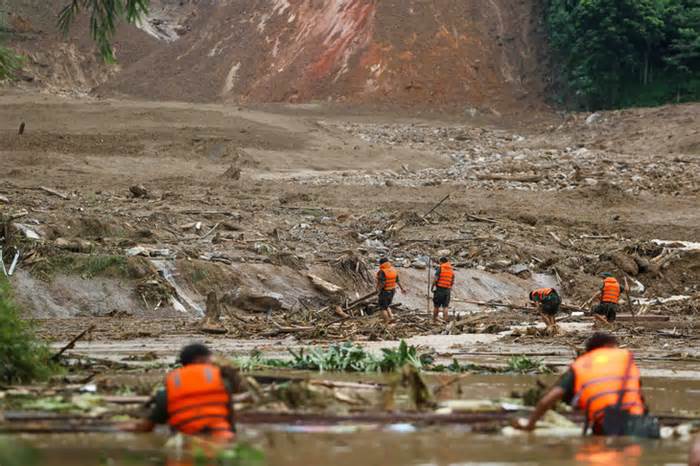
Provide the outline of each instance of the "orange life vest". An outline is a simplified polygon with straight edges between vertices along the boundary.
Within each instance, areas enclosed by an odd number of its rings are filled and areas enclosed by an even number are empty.
[[[384,283],[383,290],[388,291],[395,290],[397,283],[398,277],[398,273],[395,269],[388,261],[380,265],[380,270],[377,274],[377,278],[379,282],[379,275],[382,271],[384,275]]]
[[[619,300],[621,290],[619,282],[614,277],[605,278],[601,294],[601,302],[617,304]]]
[[[223,382],[220,369],[212,364],[191,364],[169,372],[166,378],[167,407],[168,411],[168,423],[173,429],[186,434],[197,434],[202,433],[209,434],[219,437],[232,435],[233,431],[230,418],[231,406],[230,396]]]
[[[573,404],[586,413],[587,423],[594,424],[602,421],[604,408],[617,405],[620,390],[624,389],[621,408],[633,415],[644,415],[645,409],[641,393],[640,372],[634,361],[629,361],[632,355],[629,351],[618,348],[599,348],[581,356],[571,366],[575,376],[575,396]],[[627,367],[631,363],[627,380],[623,381]]]
[[[450,263],[442,263],[439,267],[439,273],[437,281],[436,286],[440,288],[451,289],[453,285],[454,281],[454,272],[452,267]]]
[[[540,301],[544,300],[544,298],[556,291],[552,288],[542,288],[532,291],[530,294],[530,299],[533,301]]]

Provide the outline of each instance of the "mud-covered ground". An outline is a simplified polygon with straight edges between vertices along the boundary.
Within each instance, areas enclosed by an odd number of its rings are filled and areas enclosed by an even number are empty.
[[[695,353],[700,271],[700,211],[698,207],[700,180],[700,105],[687,105],[587,115],[535,115],[532,122],[458,115],[439,119],[386,112],[380,114],[320,105],[246,107],[118,100],[69,100],[47,95],[7,93],[0,98],[0,155],[3,161],[0,208],[6,226],[2,257],[8,269],[17,250],[21,252],[12,285],[28,316],[38,319],[38,333],[52,341],[63,342],[93,323],[92,342],[120,341],[115,349],[132,340],[166,341],[161,353],[174,352],[183,341],[204,337],[197,326],[209,292],[216,291],[228,334],[205,337],[215,345],[250,338],[270,338],[296,345],[343,340],[390,340],[420,336],[425,347],[442,345],[429,335],[483,334],[503,352],[513,348],[579,345],[590,332],[587,316],[567,316],[560,335],[551,337],[527,328],[537,317],[527,310],[477,306],[467,301],[488,301],[523,306],[529,290],[542,285],[559,287],[567,304],[585,308],[600,283],[597,274],[609,270],[629,284],[635,313],[671,316],[668,322],[623,322],[615,330],[628,346],[665,355]],[[385,327],[376,316],[364,316],[355,308],[346,320],[333,311],[371,290],[370,281],[378,257],[388,254],[399,267],[409,294],[399,297],[398,321]],[[446,253],[458,266],[454,306],[458,325],[432,324],[426,313],[427,263]],[[308,273],[343,288],[334,294],[312,283]],[[475,350],[468,340],[447,345],[444,352]]]

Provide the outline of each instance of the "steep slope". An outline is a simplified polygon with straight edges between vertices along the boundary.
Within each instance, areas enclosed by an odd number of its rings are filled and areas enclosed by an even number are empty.
[[[511,111],[540,105],[543,79],[538,69],[542,62],[537,2],[533,0],[307,0],[188,1],[161,0],[153,2],[150,18],[140,26],[141,32],[125,27],[115,43],[122,68],[101,80],[100,93],[120,93],[150,98],[201,101],[297,102],[331,99],[344,102],[473,107]]]

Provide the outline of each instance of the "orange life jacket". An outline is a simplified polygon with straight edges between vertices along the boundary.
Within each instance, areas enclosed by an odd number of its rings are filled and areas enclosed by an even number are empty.
[[[452,267],[450,263],[442,263],[439,267],[439,273],[437,281],[436,286],[440,288],[451,289],[453,285],[454,281],[454,272]]]
[[[388,291],[395,290],[397,283],[398,277],[398,273],[395,269],[388,261],[380,265],[380,270],[377,274],[377,279],[379,282],[379,275],[382,271],[384,275],[384,283],[383,290]]]
[[[605,278],[601,294],[601,302],[617,304],[619,300],[621,290],[619,282],[614,277]]]
[[[544,300],[544,298],[556,291],[552,288],[542,288],[532,291],[530,294],[530,299],[533,301],[540,301]]]
[[[197,434],[201,433],[210,434],[217,437],[233,435],[230,414],[232,407],[229,393],[224,385],[220,369],[212,364],[190,364],[169,373],[166,378],[166,385],[168,416],[168,423],[173,429],[186,434]]]
[[[624,389],[621,408],[633,415],[644,415],[645,409],[641,393],[640,372],[636,364],[629,359],[633,357],[629,351],[618,348],[599,348],[581,356],[571,366],[575,376],[575,397],[572,403],[585,412],[588,424],[594,424],[602,421],[604,408],[617,405],[620,390]],[[627,367],[631,363],[627,380],[623,381]]]

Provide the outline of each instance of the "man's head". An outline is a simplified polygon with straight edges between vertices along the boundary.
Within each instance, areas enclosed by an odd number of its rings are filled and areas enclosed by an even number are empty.
[[[379,264],[381,265],[386,263],[389,262],[388,258],[384,257],[379,260]]]
[[[208,347],[200,343],[193,343],[182,348],[179,357],[179,362],[184,366],[191,364],[203,364],[211,362],[212,354]]]
[[[596,332],[586,341],[585,352],[587,353],[594,350],[601,348],[613,348],[618,346],[618,342],[615,336],[607,333],[601,332]]]
[[[448,262],[448,258],[443,256],[444,257],[440,257],[439,260],[440,263],[443,264]]]

